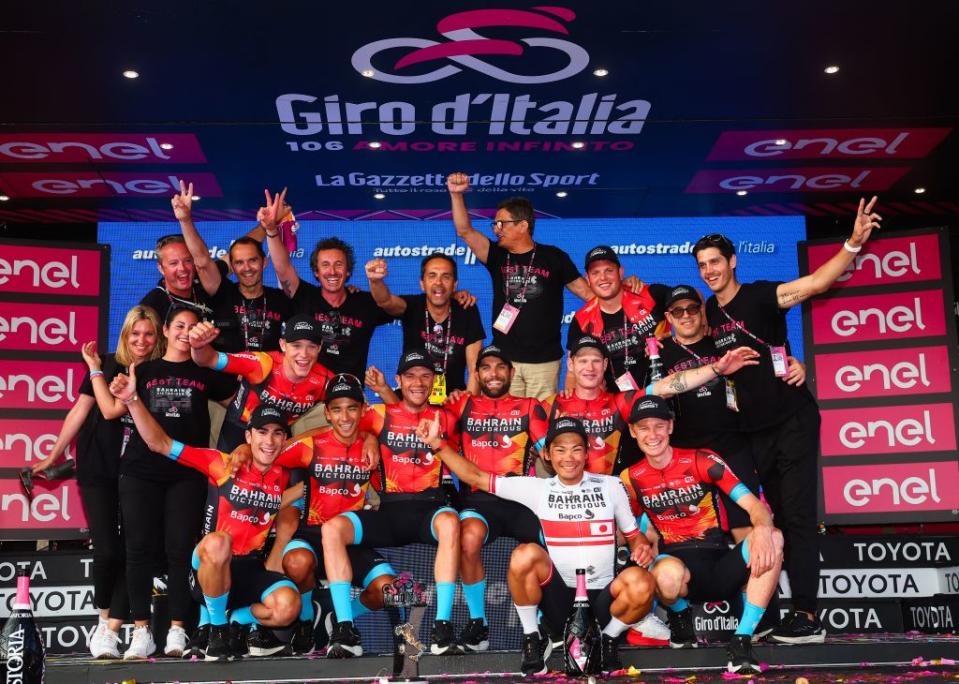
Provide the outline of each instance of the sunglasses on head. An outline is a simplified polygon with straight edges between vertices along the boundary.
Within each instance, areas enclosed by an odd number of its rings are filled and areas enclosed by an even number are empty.
[[[718,233],[714,233],[703,236],[697,240],[696,245],[697,247],[710,246],[727,246],[732,249],[734,244],[724,235]]]

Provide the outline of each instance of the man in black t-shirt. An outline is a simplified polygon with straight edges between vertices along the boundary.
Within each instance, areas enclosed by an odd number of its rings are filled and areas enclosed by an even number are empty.
[[[591,295],[588,284],[580,275],[567,254],[557,247],[534,242],[532,237],[535,221],[532,204],[524,198],[510,198],[499,204],[492,226],[498,241],[494,242],[472,227],[463,195],[469,188],[469,177],[462,173],[452,173],[447,179],[456,231],[490,273],[493,291],[493,342],[511,357],[515,370],[512,386],[514,395],[544,399],[557,393],[563,351],[560,332],[563,315],[564,287],[586,301]]]
[[[292,305],[279,289],[264,286],[262,281],[265,257],[261,242],[248,235],[235,240],[229,250],[230,267],[237,277],[237,283],[224,277],[192,221],[192,208],[193,186],[181,182],[181,192],[173,196],[171,203],[204,291],[211,299],[214,320],[221,333],[214,346],[220,351],[231,353],[246,351],[277,351],[283,322],[292,315]]]
[[[787,643],[823,642],[825,631],[816,613],[819,566],[817,531],[817,463],[820,419],[818,407],[809,390],[780,381],[788,372],[786,314],[787,309],[827,290],[851,263],[882,218],[873,212],[875,197],[867,204],[861,199],[851,236],[833,257],[814,272],[789,282],[758,281],[740,284],[735,276],[737,257],[731,240],[719,234],[703,236],[692,249],[702,278],[713,293],[706,305],[707,318],[718,352],[746,344],[760,352],[760,364],[735,373],[741,429],[749,436],[763,490],[785,537],[785,567],[790,577],[794,609],[772,633],[772,639]]]
[[[155,247],[158,269],[161,275],[161,281],[141,299],[139,304],[151,307],[158,314],[160,321],[165,322],[171,308],[188,308],[196,312],[202,320],[212,319],[213,310],[209,296],[195,280],[196,271],[193,259],[182,236],[173,234],[159,238]]]
[[[485,335],[479,314],[475,306],[465,308],[451,298],[457,287],[457,266],[455,260],[444,254],[438,253],[424,257],[421,263],[421,288],[424,294],[399,296],[392,294],[386,284],[387,264],[384,259],[373,259],[366,264],[366,273],[370,286],[370,292],[377,304],[389,314],[401,318],[403,329],[403,349],[424,348],[432,359],[436,375],[430,403],[442,404],[448,394],[456,390],[466,390],[473,395],[478,393],[475,366]]]

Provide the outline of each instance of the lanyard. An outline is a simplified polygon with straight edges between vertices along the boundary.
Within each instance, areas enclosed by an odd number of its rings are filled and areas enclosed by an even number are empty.
[[[171,308],[178,304],[192,310],[205,316],[212,314],[212,309],[198,301],[194,288],[191,287],[191,301],[172,295],[166,287],[158,286],[167,296]]]
[[[741,322],[733,319],[726,311],[724,307],[717,302],[718,307],[728,321],[734,324],[736,328],[740,330],[761,345],[769,347],[770,345],[747,329],[743,326]]]
[[[265,291],[261,296],[263,300],[260,319],[255,316],[256,312],[254,304],[257,298],[253,298],[248,300],[243,296],[244,314],[241,320],[244,339],[244,349],[250,351],[250,345],[249,330],[253,323],[260,322],[260,332],[257,350],[262,350],[264,343],[263,337],[265,330],[267,304]]]
[[[453,308],[451,304],[449,310],[447,317],[446,324],[446,331],[445,338],[442,343],[443,345],[443,356],[442,373],[445,374],[447,368],[451,336],[451,323],[453,315]],[[424,302],[424,314],[426,339],[430,340],[431,333],[430,324],[430,317],[428,307]],[[442,324],[436,323],[432,331],[442,333]]]
[[[522,289],[515,301],[521,306],[526,302],[525,298],[528,286],[532,276],[532,269],[536,253],[536,245],[534,244]],[[510,254],[507,250],[506,263],[506,276],[504,279],[504,292],[507,304],[509,302],[509,286],[508,281],[511,269],[510,258]]]

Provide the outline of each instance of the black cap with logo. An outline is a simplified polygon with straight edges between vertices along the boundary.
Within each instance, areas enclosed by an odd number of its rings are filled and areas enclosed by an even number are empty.
[[[547,447],[560,435],[568,433],[573,433],[579,435],[582,439],[584,444],[588,442],[585,428],[582,421],[576,417],[564,416],[551,421],[548,427],[545,443]]]
[[[282,337],[287,343],[302,340],[307,340],[318,344],[323,340],[319,328],[314,319],[310,316],[301,314],[289,318],[284,324]]]
[[[432,360],[423,349],[412,349],[405,352],[401,358],[397,370],[397,374],[401,374],[412,368],[419,367],[426,368],[435,372],[435,366]]]
[[[679,285],[672,289],[666,301],[666,309],[670,309],[675,302],[683,300],[692,300],[702,304],[702,297],[697,289],[687,285]]]
[[[246,429],[257,429],[266,427],[268,425],[275,424],[281,426],[289,435],[288,416],[273,406],[266,404],[259,404],[253,411],[247,423]]]
[[[512,367],[512,362],[508,355],[499,347],[493,344],[490,344],[481,349],[477,358],[476,364],[478,368],[482,360],[487,357],[495,357],[500,359],[509,366]]]
[[[645,418],[659,418],[665,420],[674,420],[674,413],[670,408],[666,400],[661,397],[653,395],[648,395],[635,402],[630,411],[629,422],[634,423]]]
[[[339,398],[350,398],[362,403],[366,402],[362,383],[356,376],[346,373],[341,373],[334,376],[327,382],[325,394],[325,400],[328,405],[333,400]]]
[[[593,348],[599,350],[603,356],[608,356],[608,350],[605,344],[598,338],[592,335],[582,335],[571,344],[567,352],[573,357],[579,351],[585,348]]]
[[[610,246],[602,245],[592,248],[586,255],[584,269],[588,271],[590,264],[596,261],[609,261],[614,263],[618,268],[621,264],[615,251]]]

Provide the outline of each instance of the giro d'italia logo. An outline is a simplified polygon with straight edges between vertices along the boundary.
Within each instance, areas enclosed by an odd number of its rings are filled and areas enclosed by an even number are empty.
[[[475,29],[502,27],[531,29],[564,35],[569,33],[564,23],[573,21],[577,17],[571,9],[553,6],[540,6],[534,11],[507,9],[488,9],[465,11],[446,16],[437,23],[437,32],[447,40],[440,41],[414,37],[387,38],[366,44],[354,52],[351,62],[354,68],[363,75],[388,83],[409,84],[429,83],[456,75],[466,68],[505,82],[519,84],[538,84],[559,81],[576,75],[587,66],[590,57],[584,48],[567,40],[550,36],[534,36],[513,40],[483,37]],[[493,65],[477,56],[495,55],[514,58],[518,67],[531,48],[545,49],[564,53],[567,63],[561,69],[543,74],[514,73]],[[406,47],[407,52],[391,65],[383,64],[390,60],[378,54]],[[404,74],[405,69],[418,64],[436,64],[436,68],[425,73]]]

